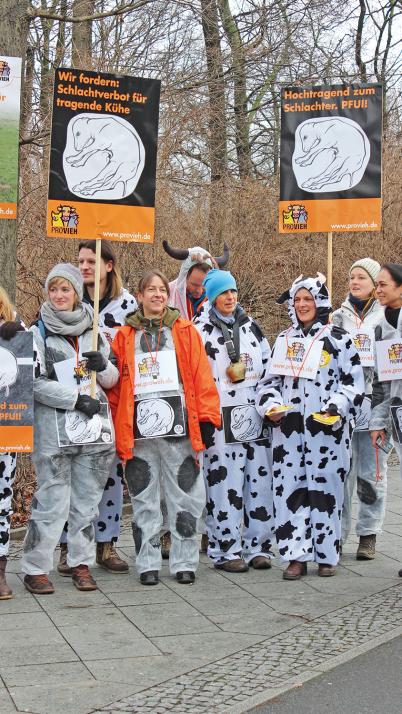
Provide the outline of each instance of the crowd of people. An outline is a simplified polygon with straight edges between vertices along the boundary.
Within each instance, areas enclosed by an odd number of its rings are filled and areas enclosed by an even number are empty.
[[[349,270],[349,293],[339,309],[333,311],[324,276],[298,277],[276,302],[288,304],[290,326],[279,334],[271,348],[259,324],[239,305],[237,280],[226,268],[230,250],[216,258],[203,248],[177,249],[164,242],[167,255],[182,262],[178,278],[170,283],[159,269],[148,270],[141,278],[135,298],[123,287],[112,245],[103,240],[101,251],[99,330],[94,350],[95,240],[79,243],[78,267],[64,262],[53,267],[46,278],[43,304],[33,325],[34,363],[34,449],[32,458],[38,480],[23,548],[22,569],[26,589],[37,595],[54,593],[51,573],[56,547],[60,546],[59,574],[70,579],[79,590],[90,591],[98,587],[89,568],[94,562],[115,575],[128,574],[130,565],[117,553],[125,481],[131,499],[135,565],[142,585],[157,585],[163,558],[168,558],[170,573],[181,584],[194,584],[201,545],[215,568],[234,573],[270,568],[277,552],[284,563],[283,579],[297,580],[307,573],[308,563],[316,563],[319,577],[332,577],[351,529],[351,502],[356,487],[359,502],[356,526],[358,559],[373,560],[385,516],[388,455],[394,444],[402,463],[400,434],[392,409],[402,405],[402,379],[380,380],[375,347],[383,340],[402,340],[402,264],[379,264],[369,257],[356,261]],[[6,579],[16,453],[0,453],[0,601],[13,597]],[[0,289],[0,339],[7,341],[26,328],[4,290]]]

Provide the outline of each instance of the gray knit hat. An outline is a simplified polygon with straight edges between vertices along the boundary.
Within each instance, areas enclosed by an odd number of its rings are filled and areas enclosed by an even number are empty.
[[[46,294],[48,291],[49,282],[56,277],[62,278],[70,282],[78,296],[79,300],[82,301],[83,295],[83,279],[79,269],[71,263],[59,263],[53,267],[46,278],[45,287]]]
[[[358,260],[354,262],[350,269],[349,274],[351,274],[354,269],[359,267],[363,269],[369,275],[372,280],[374,285],[380,271],[381,267],[379,263],[373,259],[369,258],[364,258]]]

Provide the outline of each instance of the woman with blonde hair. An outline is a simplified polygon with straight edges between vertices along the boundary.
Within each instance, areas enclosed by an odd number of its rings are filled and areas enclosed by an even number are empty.
[[[72,581],[79,591],[95,590],[97,586],[88,568],[95,560],[94,521],[115,453],[113,427],[109,414],[106,396],[103,389],[110,388],[118,381],[118,370],[109,360],[110,346],[101,332],[98,337],[98,350],[92,350],[92,337],[93,316],[87,305],[83,303],[83,281],[79,269],[67,262],[55,266],[48,274],[45,285],[46,299],[40,310],[40,318],[31,328],[40,357],[40,372],[34,381],[35,423],[33,460],[38,480],[38,488],[32,503],[32,513],[24,543],[22,566],[25,588],[37,595],[54,593],[54,588],[47,575],[53,566],[53,553],[64,525],[68,519],[68,552],[67,563],[71,570]],[[96,399],[89,395],[90,371],[96,371]]]
[[[13,486],[16,468],[16,453],[0,453],[0,600],[6,600],[12,598],[12,591],[6,581],[5,573],[9,548],[12,508]],[[15,310],[4,288],[0,287],[0,338],[3,340],[10,340],[19,331],[24,329],[20,322],[16,318]]]

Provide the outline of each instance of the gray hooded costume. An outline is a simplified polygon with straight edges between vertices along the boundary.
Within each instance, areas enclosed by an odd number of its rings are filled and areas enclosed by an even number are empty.
[[[76,309],[81,311],[82,319],[79,325],[58,333],[51,331],[52,324],[45,319],[50,307],[45,303],[41,311],[42,321],[31,327],[39,354],[41,365],[40,372],[34,381],[35,423],[33,462],[37,473],[38,487],[32,502],[32,514],[24,544],[22,571],[30,575],[46,574],[53,568],[53,554],[65,522],[69,521],[68,546],[68,565],[73,568],[81,564],[90,565],[94,560],[94,521],[115,453],[113,423],[108,417],[107,399],[102,388],[111,388],[119,379],[117,368],[108,360],[110,349],[107,340],[100,334],[98,340],[98,348],[106,360],[106,368],[97,374],[97,396],[103,405],[101,413],[90,419],[75,409],[80,387],[61,380],[57,373],[58,364],[70,359],[76,360],[78,370],[78,354],[70,336],[77,336],[80,354],[92,350],[92,318],[90,310],[82,303],[78,303]],[[75,311],[67,313],[56,311],[61,321],[73,315]]]

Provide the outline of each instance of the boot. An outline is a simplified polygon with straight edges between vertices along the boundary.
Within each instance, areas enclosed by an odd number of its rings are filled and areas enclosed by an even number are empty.
[[[70,566],[68,566],[67,561],[68,548],[66,543],[60,543],[60,557],[59,562],[57,566],[57,570],[60,575],[64,577],[71,577],[72,573],[72,570]]]
[[[371,560],[375,558],[376,535],[374,534],[372,535],[360,536],[359,540],[359,544],[356,555],[356,560]]]
[[[250,569],[246,562],[241,558],[230,560],[224,560],[214,563],[214,568],[223,570],[226,572],[237,573],[242,572],[246,572]]]
[[[163,560],[167,560],[169,559],[171,544],[171,535],[169,531],[168,531],[162,535],[160,539],[161,545],[161,556]]]
[[[7,560],[6,556],[1,556],[0,559],[0,600],[6,600],[11,599],[12,595],[12,590],[8,585],[6,581],[5,572],[6,568]]]
[[[297,561],[290,561],[286,569],[283,573],[282,577],[286,580],[299,580],[303,576],[307,574],[307,562]]]
[[[31,575],[26,574],[24,578],[24,585],[27,590],[32,593],[38,595],[53,594],[55,590],[53,585],[46,575],[47,574]]]
[[[96,582],[92,576],[87,565],[81,564],[77,566],[72,568],[72,580],[76,588],[81,591],[90,591],[97,590],[97,586]]]
[[[121,574],[128,573],[129,567],[127,563],[118,556],[113,542],[98,542],[96,545],[96,563],[113,574]]]
[[[203,535],[202,533],[201,540],[200,553],[207,553],[209,541],[208,538],[208,536],[205,532]]]

